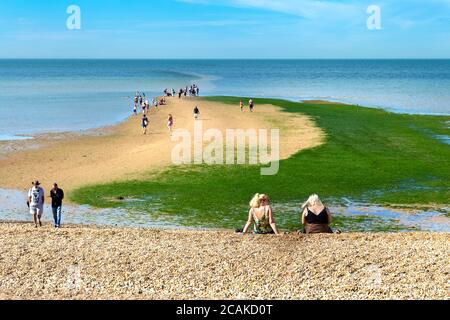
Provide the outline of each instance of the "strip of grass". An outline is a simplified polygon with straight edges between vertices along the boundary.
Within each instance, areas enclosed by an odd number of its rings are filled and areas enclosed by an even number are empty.
[[[141,210],[165,215],[169,219],[184,225],[227,228],[240,225],[245,219],[248,201],[255,192],[268,193],[274,203],[286,203],[299,202],[312,193],[317,193],[327,200],[336,202],[343,197],[367,202],[405,204],[450,204],[450,146],[434,139],[433,135],[450,135],[448,124],[450,117],[446,116],[407,115],[391,113],[377,109],[337,104],[298,103],[274,99],[255,99],[256,105],[269,104],[280,106],[285,112],[308,114],[327,134],[326,142],[320,147],[303,151],[280,163],[280,172],[274,176],[260,176],[260,166],[188,166],[171,168],[159,176],[140,181],[128,181],[84,187],[73,192],[70,196],[73,201],[97,207],[129,207],[134,210]],[[298,225],[298,212],[293,209],[276,215],[282,227],[292,228]],[[238,106],[240,98],[228,97],[212,97],[205,99]],[[118,197],[144,199],[124,204],[113,199]]]

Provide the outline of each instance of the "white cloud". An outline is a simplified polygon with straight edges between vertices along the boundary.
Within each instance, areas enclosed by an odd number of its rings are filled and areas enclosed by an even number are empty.
[[[319,18],[335,20],[337,19],[345,19],[356,14],[360,14],[362,6],[351,1],[347,3],[339,2],[315,0],[214,0],[177,0],[181,2],[197,4],[222,5],[247,8],[252,8],[268,10],[288,14],[310,19],[314,19]]]

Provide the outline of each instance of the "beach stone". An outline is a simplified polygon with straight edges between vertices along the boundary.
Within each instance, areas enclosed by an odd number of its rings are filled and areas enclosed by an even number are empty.
[[[127,228],[107,228],[91,226],[68,226],[56,233],[50,225],[35,230],[30,224],[0,223],[0,299],[7,299],[449,299],[449,279],[450,235],[446,233],[396,233],[321,235],[246,236],[236,235],[230,231],[204,231],[158,230]]]

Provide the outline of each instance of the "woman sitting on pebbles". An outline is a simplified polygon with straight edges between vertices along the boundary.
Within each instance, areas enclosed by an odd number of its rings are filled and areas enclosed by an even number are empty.
[[[243,230],[244,235],[248,231],[252,223],[254,223],[254,234],[275,234],[279,235],[273,215],[268,196],[263,194],[256,194],[251,201],[250,204],[251,209],[250,209],[247,222]]]
[[[323,205],[318,195],[311,195],[309,198],[302,206],[303,211],[302,216],[302,223],[304,227],[303,232],[307,234],[318,233],[333,233],[333,232],[329,225],[330,225],[332,221],[332,217],[331,213],[328,208]]]

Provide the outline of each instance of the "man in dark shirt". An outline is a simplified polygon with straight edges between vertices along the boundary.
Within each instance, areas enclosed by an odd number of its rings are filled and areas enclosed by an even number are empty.
[[[57,183],[53,183],[53,188],[50,192],[50,196],[52,200],[52,210],[54,219],[55,227],[56,228],[60,228],[61,224],[62,203],[62,201],[64,198],[64,194],[63,190],[58,187]]]

